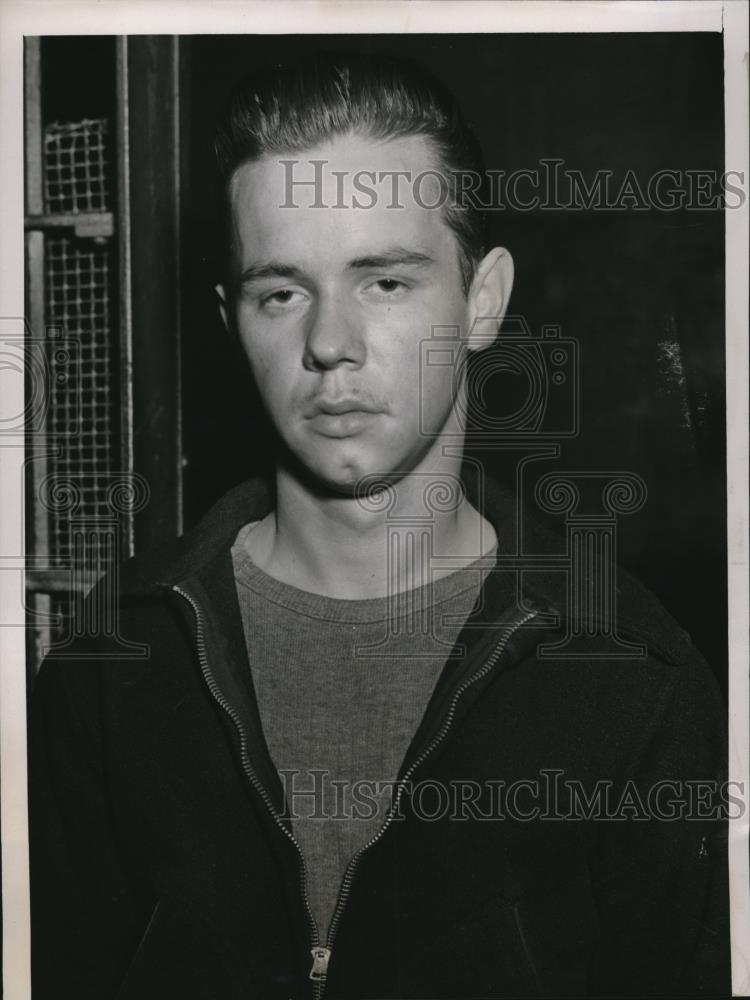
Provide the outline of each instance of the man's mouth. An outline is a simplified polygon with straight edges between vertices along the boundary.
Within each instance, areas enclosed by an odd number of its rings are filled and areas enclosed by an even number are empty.
[[[371,402],[351,397],[343,397],[334,399],[323,398],[315,401],[308,410],[305,415],[316,431],[324,436],[334,438],[343,438],[356,435],[367,429],[384,410]]]
[[[354,412],[375,414],[381,410],[371,402],[352,397],[342,397],[337,399],[330,399],[324,398],[316,401],[311,408],[313,416],[322,413],[329,415],[341,415]]]

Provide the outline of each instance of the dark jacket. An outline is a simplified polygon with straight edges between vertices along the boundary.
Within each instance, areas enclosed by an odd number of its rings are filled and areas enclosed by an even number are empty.
[[[564,582],[559,572],[525,573],[522,593],[512,572],[490,573],[481,601],[440,678],[400,772],[405,782],[395,814],[347,872],[332,930],[327,978],[311,981],[311,925],[304,894],[304,870],[284,809],[283,794],[259,725],[229,552],[240,525],[263,516],[270,502],[263,488],[245,483],[223,498],[194,530],[159,552],[137,557],[121,567],[117,637],[94,628],[43,663],[32,701],[30,744],[33,1000],[269,1000],[544,996],[729,994],[725,826],[714,818],[658,819],[640,809],[658,782],[671,781],[661,802],[687,795],[684,783],[722,781],[726,754],[725,710],[711,673],[685,634],[653,597],[624,573],[618,579],[619,634],[647,646],[646,656],[591,658],[592,638],[578,637],[565,658],[540,656],[538,644],[559,641],[566,628]],[[513,502],[494,489],[483,510],[497,529],[500,551],[515,551]],[[466,786],[477,788],[466,809],[445,808],[440,790]],[[526,551],[539,552],[550,540],[541,529],[525,526]],[[603,787],[619,818],[605,817],[594,793]],[[535,793],[564,780],[558,805]],[[105,593],[99,584],[88,598],[90,607]],[[514,802],[497,798],[513,787]]]

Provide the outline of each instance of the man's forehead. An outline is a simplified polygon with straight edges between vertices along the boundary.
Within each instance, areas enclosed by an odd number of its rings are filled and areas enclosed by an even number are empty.
[[[426,248],[436,261],[454,261],[457,251],[454,235],[439,204],[440,185],[436,177],[436,157],[429,143],[418,135],[384,142],[348,134],[299,153],[268,155],[237,168],[231,186],[233,259],[239,272],[269,259],[298,265],[307,272],[350,270],[351,260],[379,256],[386,248],[399,245],[417,253]]]
[[[413,209],[432,210],[440,205],[446,185],[444,172],[432,144],[424,136],[412,135],[388,139],[379,139],[348,132],[301,151],[266,154],[237,168],[230,182],[230,198],[235,211],[256,206],[321,210],[327,208],[340,211],[349,208],[359,211]]]

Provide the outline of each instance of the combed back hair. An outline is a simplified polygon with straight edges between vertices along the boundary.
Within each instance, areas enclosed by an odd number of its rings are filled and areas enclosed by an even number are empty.
[[[315,53],[288,64],[277,64],[244,78],[233,93],[215,134],[215,147],[225,213],[229,183],[238,167],[268,154],[296,154],[310,149],[333,137],[352,133],[379,141],[412,136],[424,136],[436,154],[437,169],[445,178],[447,195],[440,210],[456,236],[464,295],[468,292],[477,264],[485,253],[487,216],[476,204],[460,197],[455,172],[471,172],[484,177],[483,156],[478,142],[467,125],[453,95],[441,83],[407,59],[376,55]]]

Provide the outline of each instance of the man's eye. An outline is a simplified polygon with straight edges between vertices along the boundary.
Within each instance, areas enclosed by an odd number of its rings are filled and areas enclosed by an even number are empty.
[[[406,291],[408,286],[405,283],[393,278],[381,278],[374,282],[373,286],[376,291],[388,297],[400,294]]]
[[[301,294],[291,289],[280,289],[269,294],[265,295],[261,298],[261,305],[264,307],[282,307],[295,301],[294,296]]]

